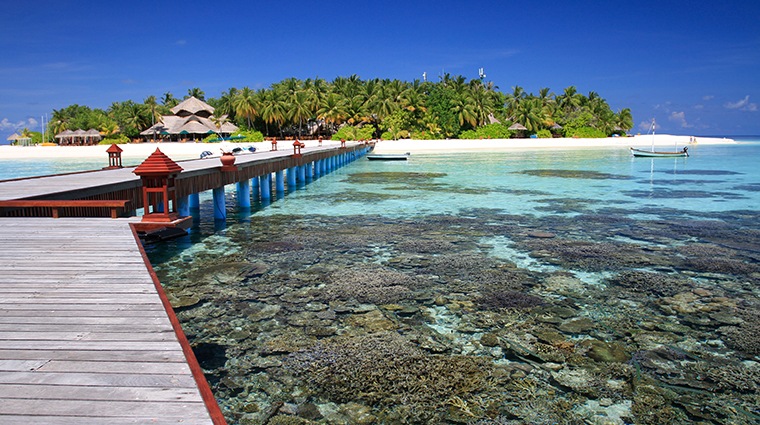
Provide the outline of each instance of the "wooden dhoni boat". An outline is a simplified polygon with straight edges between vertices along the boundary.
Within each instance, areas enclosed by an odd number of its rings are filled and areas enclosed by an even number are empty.
[[[669,152],[661,151],[655,151],[653,150],[649,151],[640,149],[636,149],[631,147],[632,154],[636,157],[687,157],[689,156],[687,147],[685,147],[680,151]]]
[[[630,149],[634,157],[687,157],[689,156],[687,147],[684,147],[683,150],[678,150],[676,143],[675,151],[655,151],[654,145],[655,127],[655,122],[653,118],[652,131],[652,145],[651,150],[647,151],[648,150],[638,149],[631,147]]]
[[[410,153],[408,152],[404,154],[370,154],[366,155],[367,159],[370,160],[394,161],[404,161],[409,159]]]

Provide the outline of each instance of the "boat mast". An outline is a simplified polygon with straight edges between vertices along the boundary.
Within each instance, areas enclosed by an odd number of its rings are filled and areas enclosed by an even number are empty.
[[[655,136],[655,120],[653,117],[652,134],[652,143],[651,152],[654,152]]]

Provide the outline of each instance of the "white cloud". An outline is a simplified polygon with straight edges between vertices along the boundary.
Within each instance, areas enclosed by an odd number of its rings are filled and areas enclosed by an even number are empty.
[[[20,129],[27,128],[33,129],[36,131],[35,127],[39,125],[38,121],[33,118],[29,118],[25,121],[11,122],[7,118],[3,118],[0,122],[0,131],[6,131],[11,130],[15,131]]]
[[[702,97],[702,100],[707,101],[708,101],[714,98],[714,95],[707,95]]]
[[[24,121],[20,121],[16,123],[10,122],[7,118],[5,118],[0,121],[0,130],[15,130],[21,128],[25,125]]]
[[[704,105],[698,104],[694,106],[694,109],[703,109],[704,107]]]
[[[728,101],[723,107],[730,109],[739,109],[745,111],[757,111],[758,107],[756,103],[749,103],[749,94],[743,99],[733,103]]]
[[[187,43],[186,40],[182,39],[184,40],[179,40],[175,43],[178,45],[185,45]]]
[[[665,103],[665,106],[658,104],[653,107],[656,109],[661,109],[668,113],[670,112],[669,108],[666,106],[670,104],[669,100],[668,102]]]
[[[642,121],[638,126],[639,130],[643,132],[650,132],[652,127],[652,122],[644,121]],[[660,125],[655,123],[655,129],[659,129]]]
[[[682,112],[676,112],[674,111],[668,118],[668,120],[677,124],[681,127],[686,128],[693,127],[693,124],[688,124],[685,119],[685,114],[682,110]]]
[[[125,79],[120,81],[122,82],[120,83],[125,84],[139,84],[139,82],[135,80],[131,79]]]

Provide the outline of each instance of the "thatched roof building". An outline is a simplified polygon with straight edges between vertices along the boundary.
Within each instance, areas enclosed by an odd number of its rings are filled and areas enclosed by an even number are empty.
[[[162,116],[160,121],[140,134],[147,138],[158,137],[166,141],[191,140],[202,139],[211,134],[218,134],[223,138],[238,130],[237,126],[228,122],[223,123],[219,129],[210,118],[214,111],[213,107],[194,97],[190,97],[171,109],[175,115]]]
[[[85,130],[79,129],[71,131],[67,129],[55,135],[55,138],[58,139],[59,145],[95,145],[103,138],[98,130],[94,129]]]

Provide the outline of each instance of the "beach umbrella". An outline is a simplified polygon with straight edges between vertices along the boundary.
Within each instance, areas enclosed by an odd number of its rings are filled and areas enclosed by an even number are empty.
[[[13,134],[7,138],[7,141],[15,141],[20,135],[16,133]]]
[[[511,126],[507,128],[510,130],[524,131],[528,129],[520,123],[515,123]]]
[[[549,128],[552,130],[558,130],[564,128],[561,126],[556,123],[555,123]]]

